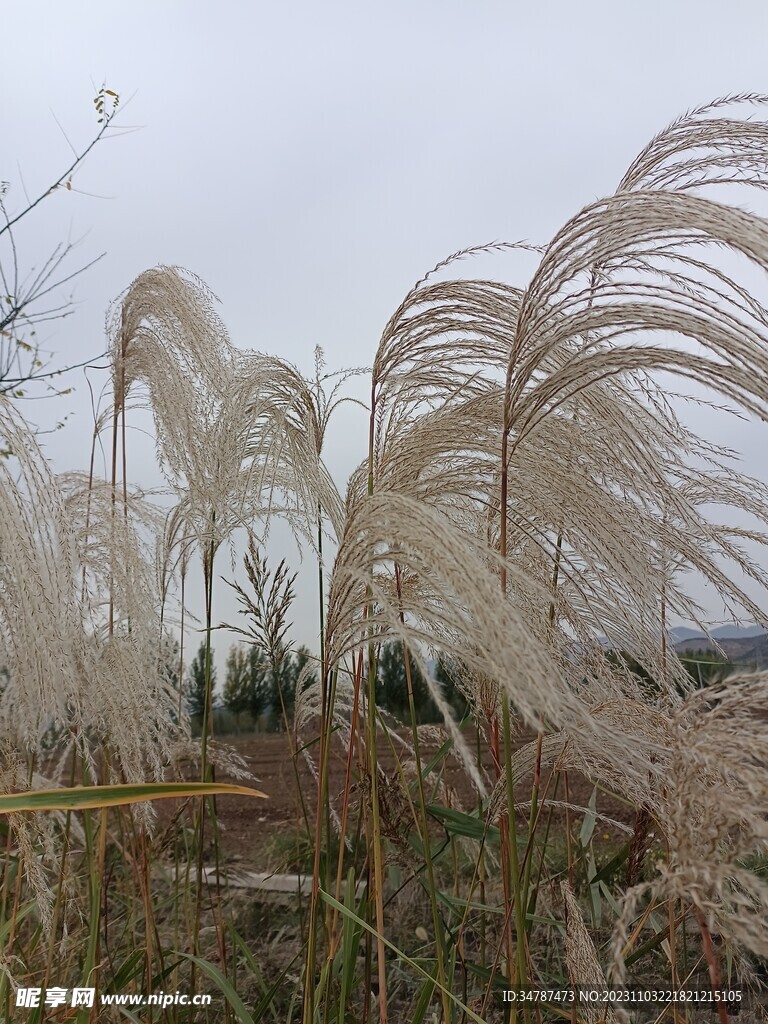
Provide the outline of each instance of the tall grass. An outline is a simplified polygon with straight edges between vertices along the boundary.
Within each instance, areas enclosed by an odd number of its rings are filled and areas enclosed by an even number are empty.
[[[174,267],[142,273],[117,302],[110,317],[113,405],[95,429],[111,426],[111,476],[56,476],[13,404],[2,399],[0,482],[0,665],[8,670],[2,698],[2,842],[0,1014],[14,1021],[16,987],[94,984],[102,991],[216,990],[212,1008],[170,1005],[134,1019],[336,1022],[598,1019],[597,1008],[504,1003],[501,990],[640,982],[655,988],[746,985],[768,955],[767,825],[768,677],[753,673],[696,692],[672,650],[668,624],[672,615],[705,625],[684,579],[694,569],[737,615],[768,622],[755,592],[768,578],[746,547],[767,542],[765,485],[741,473],[731,453],[683,425],[674,378],[706,387],[685,400],[766,419],[768,395],[768,312],[752,282],[768,270],[768,223],[725,200],[729,189],[768,186],[766,98],[744,94],[692,111],[658,134],[633,163],[614,194],[580,210],[544,247],[520,246],[539,262],[527,285],[447,276],[478,254],[499,259],[517,246],[496,244],[455,253],[415,285],[387,323],[371,362],[368,446],[342,497],[324,463],[328,423],[355,371],[326,375],[319,353],[310,378],[283,360],[233,346],[204,284]],[[187,775],[212,785],[218,768],[246,777],[242,762],[215,736],[211,660],[219,550],[249,532],[249,552],[235,585],[245,617],[239,632],[268,656],[277,682],[291,639],[292,578],[285,561],[271,577],[259,546],[277,516],[318,563],[317,661],[299,680],[291,737],[297,808],[295,855],[313,881],[287,912],[292,939],[279,967],[230,883],[221,802],[193,785],[161,827],[148,800]],[[200,742],[194,744],[182,699],[190,565],[202,566],[207,688]],[[129,397],[152,410],[158,457],[174,506],[129,484]],[[402,649],[409,696],[408,729],[377,707],[378,654],[391,642]],[[419,726],[412,677],[417,667],[444,719],[441,729]],[[470,706],[463,722],[432,667],[444,663]]]

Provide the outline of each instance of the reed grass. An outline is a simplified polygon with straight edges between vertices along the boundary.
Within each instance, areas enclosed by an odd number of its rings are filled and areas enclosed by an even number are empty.
[[[623,1008],[508,1004],[502,990],[639,982],[657,987],[747,984],[768,958],[767,674],[740,674],[697,691],[674,654],[668,624],[673,615],[706,626],[684,583],[694,569],[734,613],[765,624],[768,618],[756,593],[768,576],[753,551],[768,540],[767,487],[742,472],[731,452],[684,426],[682,401],[768,419],[768,311],[753,281],[768,270],[768,222],[743,208],[744,191],[768,187],[766,97],[743,94],[691,111],[660,132],[634,161],[614,193],[583,208],[545,246],[520,245],[539,261],[528,283],[448,277],[463,261],[516,248],[500,243],[454,253],[422,278],[393,313],[371,358],[368,447],[342,496],[325,464],[327,426],[359,370],[326,373],[319,349],[309,378],[282,359],[233,346],[206,285],[179,268],[159,267],[139,275],[109,313],[112,405],[97,415],[88,474],[57,476],[13,403],[0,395],[0,562],[0,666],[7,670],[0,700],[0,935],[0,1015],[15,1021],[18,987],[93,984],[103,992],[214,991],[211,1008],[170,1005],[130,1019],[331,1024],[620,1019]],[[236,787],[214,782],[219,764],[250,782],[237,757],[214,736],[211,634],[220,627],[214,605],[218,550],[248,536],[248,554],[233,582],[243,616],[235,632],[269,658],[277,685],[292,638],[293,575],[285,558],[272,573],[260,546],[276,516],[317,561],[317,660],[298,681],[294,717],[283,703],[296,787],[296,857],[313,881],[287,912],[293,931],[289,951],[275,964],[281,930],[248,933],[246,904],[231,883],[218,802]],[[194,745],[182,695],[191,565],[202,566],[207,689],[200,742]],[[147,494],[130,484],[127,424],[139,402],[150,409],[166,494]],[[402,650],[408,693],[408,723],[393,722],[377,704],[378,658],[385,643]],[[413,679],[418,668],[443,719],[440,727],[419,726]],[[94,475],[96,444],[111,429],[110,480]],[[163,831],[150,801],[171,796],[181,801]],[[345,784],[335,793],[330,768],[341,754]],[[468,718],[457,720],[451,686],[467,699]],[[449,690],[434,676],[435,661],[451,667]],[[97,1005],[78,1019],[114,1019]],[[452,788],[457,769],[467,778],[464,797]],[[197,782],[183,763],[195,752]],[[58,1019],[37,1007],[29,1020]],[[737,186],[739,206],[722,199]]]

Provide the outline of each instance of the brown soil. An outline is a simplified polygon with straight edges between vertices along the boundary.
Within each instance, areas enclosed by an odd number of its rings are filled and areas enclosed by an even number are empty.
[[[295,834],[297,822],[303,821],[303,812],[297,796],[296,778],[288,738],[285,734],[252,734],[238,737],[227,737],[225,742],[243,758],[254,779],[250,781],[236,778],[222,769],[216,772],[217,781],[251,785],[267,794],[267,800],[231,795],[217,797],[217,815],[225,857],[253,870],[280,870],[280,865],[275,860],[276,838],[281,834]],[[442,776],[452,806],[468,811],[477,804],[477,796],[463,769],[454,758],[449,758]],[[314,822],[317,784],[303,755],[299,752],[297,765],[303,801],[310,823]],[[346,754],[338,744],[332,751],[330,790],[336,806],[340,805],[346,778]],[[618,801],[602,793],[598,797],[598,812],[631,824],[634,815]],[[584,779],[572,778],[570,782],[570,799],[573,804],[586,805],[592,792],[592,785]],[[392,750],[380,743],[379,764],[388,776],[396,777],[396,766]],[[439,745],[435,737],[424,742],[422,758],[425,763]],[[162,819],[169,820],[174,811],[168,800],[160,810]],[[613,840],[619,838],[613,829],[598,824],[598,831]],[[484,764],[490,778],[496,778],[489,753]],[[522,735],[517,745],[532,741],[533,735]],[[317,744],[311,744],[307,750],[315,761]],[[436,802],[445,802],[445,791]],[[542,783],[546,783],[548,773],[544,770]]]

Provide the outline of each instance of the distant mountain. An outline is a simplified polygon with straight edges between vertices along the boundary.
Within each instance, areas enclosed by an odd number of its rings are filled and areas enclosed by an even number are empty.
[[[683,641],[691,639],[705,639],[704,634],[700,631],[686,627],[674,627],[670,632],[676,644]]]
[[[749,626],[740,626],[732,624],[715,627],[710,633],[717,640],[730,639],[746,639],[758,637],[766,633],[765,627],[754,624]],[[701,631],[686,627],[675,627],[670,632],[676,644],[683,641],[698,639],[704,640],[705,636]]]
[[[744,627],[733,625],[724,625],[712,630],[712,636],[719,640],[722,639],[745,639],[758,637],[766,633],[765,626],[753,625]]]
[[[711,631],[711,635],[727,658],[736,665],[760,668],[768,668],[768,631],[763,627],[754,624],[749,626],[726,625],[717,627]],[[680,626],[670,629],[675,651],[679,654],[690,652],[714,653],[715,649],[713,643],[700,631],[690,627]],[[611,647],[606,637],[598,637],[598,643],[607,648]]]
[[[713,632],[719,646],[729,661],[745,667],[760,668],[768,668],[768,633],[762,631],[756,634],[750,628],[746,628],[743,635],[727,637],[718,634],[717,630]],[[675,650],[680,654],[686,651],[709,653],[714,651],[714,645],[702,635],[698,634],[686,638],[675,643]],[[735,627],[723,627],[728,630]]]

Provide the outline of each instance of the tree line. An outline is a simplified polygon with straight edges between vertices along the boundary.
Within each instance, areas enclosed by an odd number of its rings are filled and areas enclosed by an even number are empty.
[[[223,686],[214,703],[233,714],[238,731],[242,724],[265,731],[282,730],[293,722],[297,687],[302,676],[305,685],[312,686],[317,680],[316,669],[306,667],[315,661],[305,646],[286,652],[277,669],[262,648],[252,645],[236,644],[230,647],[225,664]],[[407,669],[402,644],[390,643],[383,646],[378,659],[376,693],[378,708],[402,722],[410,722],[408,679],[409,671],[416,717],[418,724],[442,721],[442,717],[418,663],[410,656]],[[185,697],[188,713],[197,724],[202,719],[206,692],[205,646],[202,642],[190,666],[185,683]],[[467,713],[467,703],[456,683],[456,667],[437,660],[433,667],[433,675],[442,695],[460,720]],[[214,691],[218,687],[215,666],[212,670]]]
[[[293,721],[298,680],[304,675],[309,686],[313,681],[314,673],[304,671],[311,658],[309,651],[303,646],[285,653],[278,666],[274,666],[264,651],[257,647],[238,644],[231,647],[226,658],[224,682],[220,696],[214,698],[214,706],[223,707],[232,714],[239,729],[243,716],[247,715],[254,727],[269,731],[280,730]],[[187,710],[193,721],[199,723],[203,715],[206,691],[205,644],[201,643],[188,671],[185,686],[185,697]],[[217,685],[217,672],[214,664],[211,671],[214,691]],[[215,652],[211,650],[211,658],[213,662]]]

